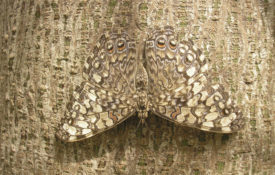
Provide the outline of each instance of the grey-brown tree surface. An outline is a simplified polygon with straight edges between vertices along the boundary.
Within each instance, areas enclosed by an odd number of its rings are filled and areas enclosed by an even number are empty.
[[[5,174],[270,174],[274,173],[274,118],[272,98],[272,84],[274,48],[274,39],[272,35],[272,3],[255,0],[247,1],[187,1],[173,0],[163,1],[117,0],[47,1],[36,0],[22,1],[2,0],[0,8],[0,55],[0,83],[1,87],[0,96],[0,173]],[[126,104],[135,104],[137,98],[131,99],[131,92],[138,92],[150,102],[148,117],[147,110],[116,102],[106,104],[113,111],[107,114],[112,120],[106,120],[104,124],[98,122],[96,127],[105,127],[115,120],[121,124],[96,135],[86,128],[81,134],[93,137],[74,143],[65,143],[54,137],[65,112],[79,96],[75,93],[93,89],[102,97],[92,104],[93,110],[101,112],[102,108],[97,105],[108,99],[99,85],[104,72],[96,71],[91,74],[89,83],[83,83],[82,73],[91,73],[87,60],[96,68],[100,66],[94,56],[102,35],[113,36],[112,41],[121,38],[116,46],[107,42],[105,48],[112,53],[113,45],[123,54],[138,55],[133,59],[146,58],[142,64],[147,66],[136,67],[129,64],[122,68],[123,72],[112,78],[117,80],[111,84],[106,82],[103,86],[117,87],[124,89],[126,93],[111,95],[121,102],[125,100]],[[177,54],[173,54],[181,42],[185,46],[192,48],[190,55],[203,53],[204,57],[186,57],[184,64],[167,63],[163,70],[153,64],[161,64],[158,59],[169,58],[179,61]],[[213,128],[219,132],[229,132],[240,129],[228,127],[217,130],[217,126],[228,126],[235,115],[239,117],[239,108],[246,121],[239,132],[230,134],[209,133],[197,129],[209,130]],[[176,68],[178,72],[183,71],[182,77],[195,77],[192,86],[182,88],[183,79],[175,79],[170,72]],[[208,102],[197,101],[196,93],[203,95],[204,85],[209,87],[207,92],[220,92],[220,96],[212,96]],[[226,115],[226,104],[219,99],[229,99],[233,100],[238,108],[232,107],[234,115],[229,118],[220,117]],[[140,119],[131,112],[137,111],[142,116],[146,116],[145,125],[138,126]],[[133,82],[137,78],[147,86],[134,86]],[[204,63],[201,59],[208,60],[207,77],[203,67]],[[119,114],[131,117],[121,122]],[[193,120],[201,116],[200,110],[204,111],[203,120]],[[136,71],[136,77],[124,76],[133,74],[128,71]],[[173,35],[170,29],[165,30],[165,26],[173,26]],[[92,90],[90,95],[88,99],[96,99]],[[127,41],[129,50],[125,53],[124,46]],[[87,127],[82,119],[78,126]],[[141,87],[147,87],[149,93],[144,93]],[[179,126],[174,123],[186,125],[194,128]],[[224,88],[212,85],[221,83]],[[78,108],[85,114],[85,108]],[[159,43],[155,47],[151,47],[153,43]],[[110,57],[111,61],[120,57]],[[184,92],[192,89],[188,95]],[[186,117],[185,113],[195,117]],[[190,65],[190,70],[183,66]],[[141,97],[139,105],[144,102]],[[205,104],[211,105],[204,109]],[[177,36],[174,41],[171,36]],[[103,119],[107,115],[102,113]]]

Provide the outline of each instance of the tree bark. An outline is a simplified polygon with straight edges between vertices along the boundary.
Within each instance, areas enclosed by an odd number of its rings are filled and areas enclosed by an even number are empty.
[[[273,36],[274,4],[257,0],[224,1],[216,0],[153,0],[149,1],[131,0],[84,0],[80,1],[30,0],[25,1],[13,0],[2,0],[0,8],[0,59],[0,127],[0,173],[5,174],[148,174],[269,174],[275,173],[274,111],[273,95],[274,59],[274,40]],[[176,125],[152,115],[146,120],[148,127],[137,128],[139,119],[134,116],[112,129],[86,140],[74,143],[63,143],[55,137],[56,128],[64,114],[65,107],[74,88],[81,82],[83,65],[99,36],[102,32],[117,29],[125,30],[136,39],[156,26],[172,25],[183,37],[191,38],[206,56],[211,67],[210,75],[212,83],[221,83],[241,108],[247,124],[240,132],[232,134],[214,134]]]

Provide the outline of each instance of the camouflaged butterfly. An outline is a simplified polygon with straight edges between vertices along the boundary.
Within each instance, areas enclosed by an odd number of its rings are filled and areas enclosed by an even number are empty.
[[[234,132],[240,129],[244,123],[241,112],[233,103],[221,85],[211,85],[207,79],[206,72],[208,68],[206,59],[202,56],[200,51],[194,47],[191,41],[179,40],[170,26],[163,29],[157,29],[150,35],[145,43],[138,48],[136,42],[131,40],[126,33],[108,34],[103,34],[94,49],[92,55],[88,58],[83,71],[83,75],[85,80],[74,92],[71,102],[68,106],[67,110],[57,133],[58,137],[65,141],[71,142],[80,140],[91,137],[115,126],[137,113],[142,122],[147,118],[149,111],[161,117],[181,125],[197,128],[201,130],[222,133],[229,133]]]

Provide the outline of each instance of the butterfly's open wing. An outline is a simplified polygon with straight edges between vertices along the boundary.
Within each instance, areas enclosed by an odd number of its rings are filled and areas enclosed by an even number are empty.
[[[135,45],[126,34],[107,34],[102,35],[99,41],[96,45],[93,51],[92,56],[88,58],[83,71],[84,80],[81,85],[76,88],[70,102],[67,106],[65,116],[62,120],[57,132],[58,137],[65,141],[72,142],[88,138],[113,127],[126,119],[135,113],[135,104],[134,95],[136,90],[135,87],[135,76],[136,68]]]
[[[152,106],[151,110],[159,116],[179,124],[197,128],[202,130],[215,132],[228,133],[236,131],[240,129],[244,122],[240,111],[233,103],[221,85],[211,85],[207,78],[207,63],[199,50],[194,47],[192,41],[178,41],[172,28],[166,28],[163,30],[156,30],[146,42],[146,68],[149,80],[149,101],[151,102]]]

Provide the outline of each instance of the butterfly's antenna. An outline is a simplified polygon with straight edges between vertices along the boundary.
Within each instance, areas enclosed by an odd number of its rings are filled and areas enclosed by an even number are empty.
[[[145,127],[149,129],[148,125],[144,119],[143,123],[145,126]]]
[[[143,125],[142,119],[140,119],[136,129],[136,133],[141,125],[141,122]],[[141,127],[141,129],[142,129],[142,128]]]
[[[140,120],[137,126],[136,131],[136,133],[141,125],[141,129],[144,129],[145,128],[149,130],[150,131],[151,131],[149,126],[146,121],[147,120],[141,119]]]
[[[139,120],[136,130],[137,131],[141,123],[141,120]]]
[[[148,126],[148,125],[144,119],[140,119],[136,129],[136,133],[137,132],[140,126],[141,126],[141,130],[143,128],[144,125],[147,128],[150,130]],[[142,125],[142,126],[141,125]]]

